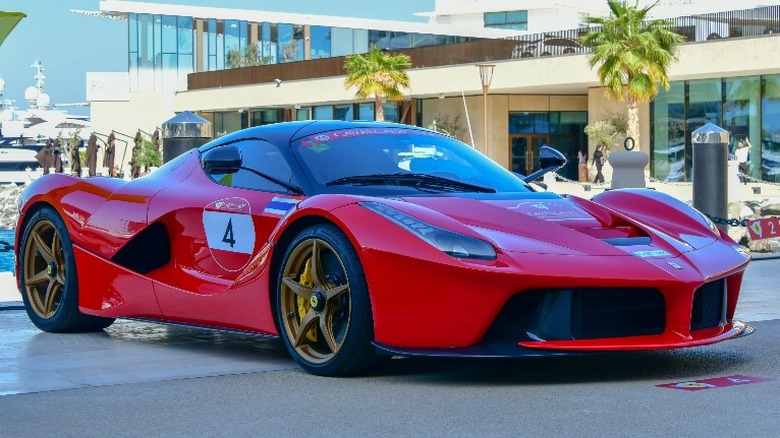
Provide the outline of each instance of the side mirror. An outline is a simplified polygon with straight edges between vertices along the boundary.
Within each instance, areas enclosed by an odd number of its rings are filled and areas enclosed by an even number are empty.
[[[551,169],[547,171],[555,171],[559,169],[565,165],[567,161],[566,157],[559,151],[551,147],[547,146],[542,146],[540,150],[540,167],[543,169]]]
[[[548,146],[542,146],[540,149],[540,169],[537,171],[523,178],[524,181],[528,183],[538,178],[544,174],[552,171],[556,171],[565,165],[567,161],[564,155],[560,151]]]
[[[240,149],[234,145],[228,145],[226,146],[216,147],[209,150],[202,156],[202,167],[206,174],[230,174],[235,173],[240,169],[242,162],[242,158]]]

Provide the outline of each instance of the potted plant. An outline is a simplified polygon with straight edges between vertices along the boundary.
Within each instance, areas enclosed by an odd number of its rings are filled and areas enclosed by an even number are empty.
[[[162,155],[156,144],[150,140],[145,140],[142,141],[140,149],[135,157],[136,164],[141,167],[147,170],[158,167],[162,164]]]

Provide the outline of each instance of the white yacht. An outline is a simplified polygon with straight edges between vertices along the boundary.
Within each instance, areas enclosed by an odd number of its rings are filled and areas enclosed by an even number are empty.
[[[11,101],[2,100],[4,81],[0,78],[0,184],[24,184],[34,179],[42,173],[41,165],[36,158],[36,154],[43,148],[47,139],[61,138],[66,141],[74,136],[87,136],[91,131],[90,123],[87,117],[74,116],[62,110],[51,107],[50,96],[43,91],[45,77],[42,64],[36,59],[31,66],[36,72],[34,76],[36,84],[25,89],[25,99],[29,105],[25,110],[14,108]]]

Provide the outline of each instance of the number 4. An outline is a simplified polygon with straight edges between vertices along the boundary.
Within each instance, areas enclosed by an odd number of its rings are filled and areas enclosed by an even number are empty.
[[[229,220],[222,239],[222,242],[227,243],[229,244],[231,248],[233,248],[236,242],[234,236],[232,222],[232,218]]]

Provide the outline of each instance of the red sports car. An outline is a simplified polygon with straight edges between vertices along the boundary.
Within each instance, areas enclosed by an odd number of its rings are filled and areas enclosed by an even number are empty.
[[[369,122],[305,121],[250,128],[221,137],[181,155],[150,174],[129,182],[107,177],[78,178],[54,173],[37,179],[23,191],[16,239],[17,277],[29,318],[44,332],[100,331],[118,318],[132,318],[281,337],[294,359],[307,371],[321,375],[347,375],[365,372],[392,355],[511,357],[605,351],[670,349],[710,344],[753,332],[752,327],[733,319],[743,274],[750,257],[702,214],[670,196],[648,189],[610,190],[589,199],[538,191],[528,182],[566,163],[556,150],[543,148],[539,171],[525,178],[511,173],[462,142],[436,132],[405,125]]]

